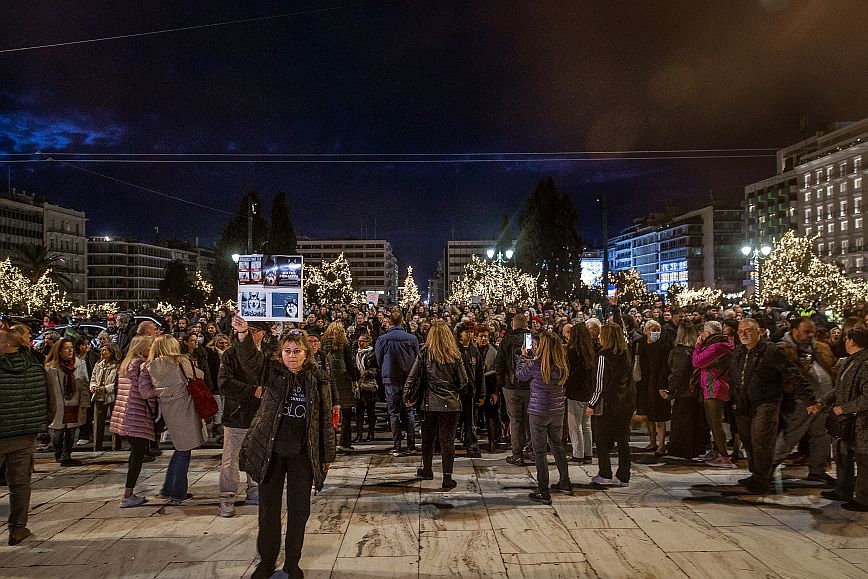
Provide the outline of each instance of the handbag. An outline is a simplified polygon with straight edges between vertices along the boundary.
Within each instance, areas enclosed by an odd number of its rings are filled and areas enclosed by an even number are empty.
[[[197,377],[194,370],[192,377],[187,376],[182,364],[179,366],[187,381],[187,390],[192,399],[197,415],[201,419],[206,420],[216,415],[218,411],[218,406],[216,400],[208,387],[202,378]]]
[[[79,406],[71,406],[65,405],[63,412],[63,420],[64,424],[71,424],[79,422]]]
[[[159,402],[157,399],[155,402],[157,406],[153,411],[150,406],[146,401],[145,404],[148,412],[150,416],[154,423],[155,434],[160,434],[166,431],[167,427],[159,406]]]
[[[856,415],[851,413],[847,413],[839,415],[830,412],[826,422],[826,431],[833,437],[845,442],[852,442],[855,438],[855,419]]]

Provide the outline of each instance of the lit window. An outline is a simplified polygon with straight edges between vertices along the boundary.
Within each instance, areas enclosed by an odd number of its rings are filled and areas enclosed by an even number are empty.
[[[862,228],[862,224],[863,218],[861,217],[856,217],[854,220],[854,228],[856,229],[860,229]]]
[[[824,252],[825,244],[823,243],[818,243],[818,247],[817,245],[818,250],[818,254],[822,255]]]
[[[848,221],[846,220],[844,220],[840,222],[840,231],[845,232],[843,231],[847,231],[848,227]]]
[[[806,224],[810,223],[811,217],[811,209],[806,207],[805,212],[805,224]]]
[[[827,223],[827,233],[832,234],[834,231],[834,225],[833,223],[829,223],[828,225]]]
[[[848,247],[849,245],[848,240],[842,240],[841,243],[841,254],[846,254],[848,251]]]
[[[827,210],[827,218],[829,219],[833,218],[834,208],[833,210],[833,206],[830,202],[830,204],[828,204],[826,208]]]
[[[806,236],[810,236],[812,233],[812,227],[806,227],[805,232],[806,230]]]
[[[853,183],[854,189],[859,189],[861,188],[862,178],[860,177],[856,177],[858,178],[855,178]]]
[[[862,158],[858,157],[853,159],[853,172],[858,174],[861,170],[861,164]]]
[[[835,242],[831,240],[828,244],[828,255],[831,256],[834,254],[835,250]]]
[[[826,181],[827,181],[831,180],[832,176],[832,166],[828,166],[827,168],[826,166]]]
[[[804,201],[807,203],[811,201],[811,197],[812,197],[811,191],[806,191],[804,195]]]
[[[861,214],[862,210],[862,197],[860,196],[854,198],[854,213],[858,215],[859,214]]]
[[[822,177],[822,170],[817,170],[816,173],[816,182],[818,183],[821,181]]]
[[[806,188],[810,186],[811,179],[810,178],[810,173],[806,173],[804,176],[804,187]]]
[[[840,200],[840,217],[846,217],[847,213],[847,202],[846,200],[842,200],[841,202]]]
[[[826,189],[826,193],[827,197],[828,197],[832,196],[834,187],[830,185]]]
[[[839,192],[842,193],[846,192],[847,190],[847,185],[846,181],[842,182],[841,182],[839,186]]]
[[[823,218],[823,206],[819,205],[821,206],[817,206],[816,222],[820,222]]]
[[[847,164],[845,160],[844,162],[840,163],[839,168],[839,176],[844,176],[846,173]]]

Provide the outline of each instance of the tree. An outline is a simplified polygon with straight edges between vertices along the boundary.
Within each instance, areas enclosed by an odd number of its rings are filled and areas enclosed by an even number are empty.
[[[421,297],[416,283],[413,276],[413,270],[412,266],[408,266],[404,286],[400,301],[400,306],[404,308],[413,308],[421,299]]]
[[[257,208],[253,220],[252,250],[254,253],[262,250],[268,234],[268,224],[262,213],[260,197],[257,192],[251,192],[244,195],[236,212],[224,228],[215,250],[216,260],[212,270],[215,295],[221,298],[237,298],[237,266],[231,259],[231,254],[245,254],[247,250],[248,214],[251,203]]]
[[[24,313],[31,315],[38,311],[47,312],[68,310],[72,303],[67,299],[66,294],[51,277],[52,269],[47,269],[34,281],[27,278],[7,257],[0,265],[0,309],[16,313]]]
[[[364,302],[361,294],[354,289],[351,270],[347,261],[341,253],[333,262],[324,262],[319,266],[305,264],[303,279],[305,301],[310,304],[324,305],[335,304],[345,305]]]
[[[637,270],[633,269],[610,272],[609,277],[610,283],[615,285],[618,293],[620,304],[628,304],[633,301],[646,305],[652,304],[657,298],[656,294],[648,291],[646,284]]]
[[[578,215],[569,196],[558,191],[551,177],[547,177],[538,183],[519,217],[519,234],[516,246],[516,263],[523,270],[538,276],[541,287],[545,288],[552,300],[571,300],[581,286],[580,275],[581,271],[580,262],[583,246],[582,241],[576,230]]]
[[[484,261],[474,255],[469,263],[464,266],[464,272],[452,285],[449,299],[450,303],[469,304],[474,296],[478,296],[487,303],[510,304],[524,301],[535,302],[538,296],[538,281],[536,277],[527,274],[516,268],[506,266],[501,263]]]
[[[72,280],[66,275],[64,258],[59,254],[50,252],[44,245],[31,243],[27,243],[14,249],[15,258],[14,263],[31,282],[36,283],[46,272],[51,271],[53,279],[67,287],[72,286]]]
[[[206,291],[201,275],[197,278],[189,274],[183,261],[175,260],[167,266],[164,278],[159,285],[159,293],[160,299],[174,306],[199,307],[204,306],[209,295]]]
[[[290,219],[285,193],[279,191],[272,205],[271,216],[271,223],[268,237],[265,248],[265,253],[275,255],[295,255],[297,251],[297,239],[293,225]]]

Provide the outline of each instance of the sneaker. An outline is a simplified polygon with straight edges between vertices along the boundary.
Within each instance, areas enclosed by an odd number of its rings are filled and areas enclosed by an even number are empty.
[[[227,498],[221,498],[219,508],[219,517],[229,518],[236,515],[236,511],[233,499]]]
[[[425,480],[433,480],[434,476],[432,470],[426,470],[422,468],[418,468],[416,472],[418,478]]]
[[[337,446],[337,450],[340,452],[346,453],[350,453],[354,451],[354,448],[351,446]]]
[[[727,456],[723,455],[719,455],[714,459],[706,462],[707,465],[712,467],[719,468],[735,468],[735,465],[733,465],[731,459]]]
[[[567,460],[569,463],[584,464],[584,459],[581,457],[574,456],[570,456]]]
[[[391,456],[395,457],[399,457],[403,455],[403,454],[400,448],[393,448],[389,453]]]
[[[8,545],[13,546],[17,545],[27,538],[33,534],[27,527],[23,527],[12,530],[9,531]]]
[[[179,505],[192,498],[193,496],[191,493],[187,493],[185,497],[181,499],[170,498],[168,505],[175,506]]]
[[[696,457],[691,460],[698,462],[706,462],[714,459],[718,457],[719,453],[714,450],[709,450],[704,454]]]
[[[550,495],[537,492],[528,493],[528,497],[531,501],[536,502],[541,504],[550,505],[552,504],[551,496]]]
[[[144,463],[151,463],[156,461],[156,457],[151,455],[146,454],[142,459],[143,464]]]
[[[123,497],[120,503],[120,508],[127,508],[141,506],[147,502],[147,498],[139,496],[134,494],[127,497]]]
[[[745,485],[752,484],[758,479],[753,475],[751,475],[751,476],[737,480],[737,484],[744,486]]]
[[[573,495],[572,482],[568,480],[566,481],[560,481],[551,485],[551,489],[559,492],[565,495]]]
[[[79,447],[86,446],[90,444],[90,441],[86,439],[79,439],[75,444],[74,446]]]
[[[248,495],[245,499],[244,504],[246,505],[259,506],[260,502],[259,501],[259,496],[250,496]]]
[[[522,456],[510,456],[505,459],[507,463],[516,466],[525,466],[526,464]]]
[[[591,478],[591,483],[599,485],[610,485],[613,483],[613,479],[608,479],[603,477],[599,475],[597,475]]]
[[[616,477],[612,477],[614,478],[611,481],[611,486],[616,487],[625,487],[629,486],[629,482],[622,481]]]

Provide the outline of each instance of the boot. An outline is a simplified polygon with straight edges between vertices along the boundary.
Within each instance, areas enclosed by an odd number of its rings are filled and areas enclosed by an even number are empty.
[[[451,490],[457,486],[457,482],[453,480],[451,474],[443,473],[443,479],[441,488],[444,490]]]
[[[499,426],[496,420],[492,418],[488,418],[486,421],[489,451],[492,452],[496,452],[496,445],[498,441],[498,434],[500,430]]]
[[[352,442],[357,443],[362,442],[363,422],[363,416],[357,416],[356,423],[356,435]]]

